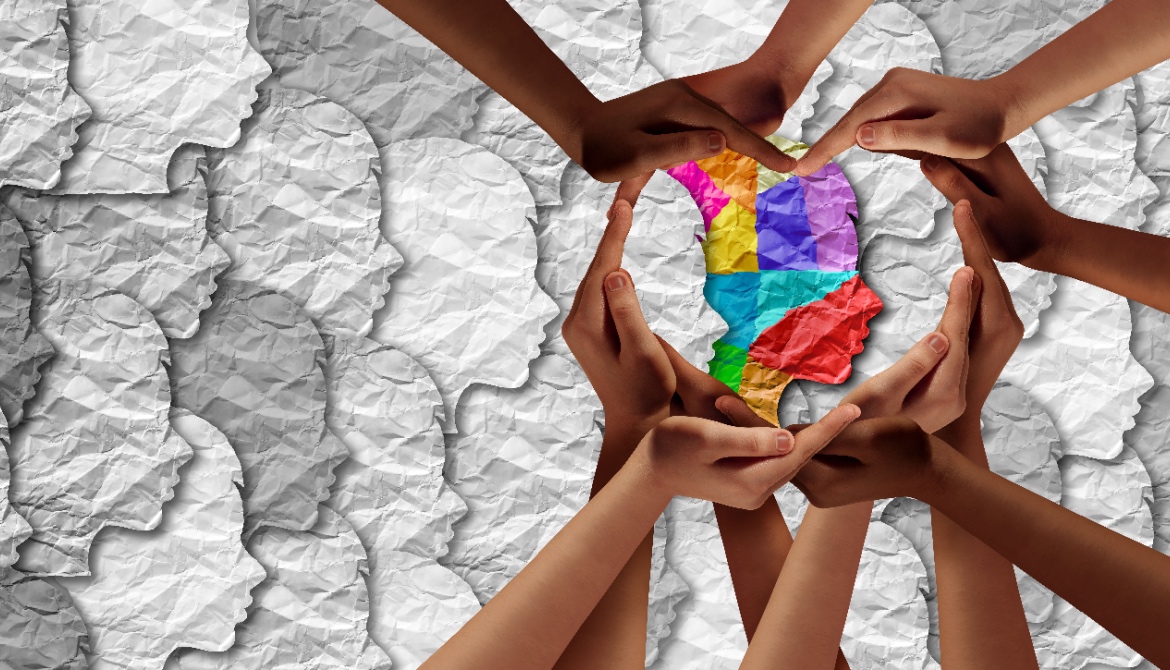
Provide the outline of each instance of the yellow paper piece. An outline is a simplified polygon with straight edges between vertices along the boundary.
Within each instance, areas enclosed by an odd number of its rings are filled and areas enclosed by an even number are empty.
[[[780,173],[767,168],[762,164],[757,164],[758,176],[758,191],[762,192],[775,185],[786,181],[794,175],[790,172]],[[786,154],[797,159],[801,158],[809,149],[808,145],[791,141],[779,136],[773,135],[766,138],[767,140]]]
[[[758,272],[756,220],[756,212],[745,210],[736,200],[731,200],[712,221],[707,237],[703,244],[707,273],[712,274],[730,274],[738,272]]]
[[[780,371],[765,367],[749,356],[743,370],[739,394],[756,414],[774,425],[779,425],[778,410],[779,401],[784,389],[793,378],[789,375]]]

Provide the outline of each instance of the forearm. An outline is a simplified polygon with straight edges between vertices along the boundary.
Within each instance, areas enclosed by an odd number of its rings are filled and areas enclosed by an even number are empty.
[[[921,497],[936,510],[935,524],[942,514],[1079,609],[1159,667],[1170,667],[1170,638],[1165,637],[1166,603],[1170,601],[1170,558],[1103,527],[971,463],[942,443],[935,443],[935,470],[941,473],[935,485]]]
[[[505,0],[377,0],[385,7],[453,58],[542,127],[571,157],[580,158],[579,121],[601,104]]]
[[[815,70],[872,3],[874,0],[790,0],[765,41],[750,58],[780,74],[784,91],[790,98],[786,103],[791,104],[804,88]]]
[[[543,550],[496,596],[424,664],[424,668],[448,670],[523,669],[544,670],[553,666],[577,631],[649,533],[671,497],[653,485],[644,470],[632,467],[621,470],[549,543]]]
[[[1170,239],[1156,235],[1074,218],[1054,211],[1047,225],[1051,242],[1036,257],[1025,262],[1029,267],[1072,277],[1095,285],[1165,312],[1170,311]]]
[[[757,510],[745,510],[715,504],[715,512],[739,609],[748,640],[752,640],[793,543],[793,539],[775,498],[770,498]]]
[[[1096,12],[997,78],[1013,103],[1008,115],[1004,140],[1015,136],[1044,116],[1165,60],[1170,58],[1170,13],[1164,0],[1113,0]]]
[[[827,510],[810,506],[772,592],[770,601],[740,668],[791,667],[828,670],[840,666],[844,659],[839,653],[839,646],[870,518],[872,502],[863,502]]]
[[[932,516],[942,664],[950,670],[977,669],[989,667],[1024,670],[1037,668],[1037,662],[1011,563],[941,513]],[[988,464],[981,436],[978,415],[972,411],[938,434],[975,466],[987,470]]]
[[[607,668],[637,670],[644,668],[649,586],[653,532],[647,535],[578,631],[556,664],[557,670],[589,670],[602,667]],[[653,417],[643,421],[625,422],[615,417],[612,421],[608,420],[591,493],[594,497],[623,466],[646,433],[663,417]]]

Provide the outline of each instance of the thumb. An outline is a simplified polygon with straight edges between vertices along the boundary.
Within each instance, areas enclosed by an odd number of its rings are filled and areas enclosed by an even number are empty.
[[[880,375],[880,379],[875,377],[874,381],[879,382],[877,391],[882,395],[897,398],[903,398],[923,380],[944,358],[950,346],[947,336],[939,332],[931,332],[916,343],[906,354]]]
[[[744,400],[737,395],[726,395],[717,399],[715,403],[717,409],[734,425],[742,427],[768,427],[772,425],[753,411]]]
[[[796,445],[792,453],[803,461],[810,459],[819,451],[830,444],[841,432],[860,416],[861,412],[860,408],[851,404],[845,404],[834,408],[819,421],[801,430],[796,437]]]
[[[789,431],[771,426],[766,427],[739,427],[713,422],[712,436],[718,440],[717,459],[732,458],[766,458],[783,456],[791,452],[795,444],[795,438]]]
[[[614,207],[616,207],[618,201],[624,201],[629,204],[631,208],[635,205],[641,192],[648,182],[654,176],[654,171],[648,171],[640,175],[624,180],[619,184],[615,194]]]
[[[616,329],[621,350],[631,349],[657,343],[657,339],[646,323],[631,277],[624,269],[619,269],[606,276],[604,283],[608,308]]]

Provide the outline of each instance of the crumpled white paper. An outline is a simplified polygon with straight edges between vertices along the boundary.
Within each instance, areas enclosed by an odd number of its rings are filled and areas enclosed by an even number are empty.
[[[170,415],[173,428],[195,450],[192,458],[181,470],[174,498],[164,506],[162,523],[149,534],[113,528],[102,533],[93,544],[91,577],[58,580],[70,593],[90,632],[90,669],[161,669],[170,653],[181,646],[220,652],[233,645],[236,624],[243,620],[252,599],[249,592],[266,577],[262,566],[245,551],[242,540],[243,510],[238,486],[243,484],[240,463],[227,439],[210,424],[181,408]]]
[[[284,86],[308,91],[326,98],[353,112],[366,124],[379,147],[398,140],[430,136],[456,137],[468,127],[476,109],[476,99],[487,90],[481,82],[423,37],[373,0],[334,2],[327,0],[258,0],[255,21],[261,51]]]
[[[87,670],[88,635],[85,624],[75,608],[67,591],[51,581],[26,575],[13,568],[0,568],[0,661],[6,669],[42,668],[57,670]]]
[[[990,470],[1058,504],[1062,498],[1061,477],[1057,459],[1061,457],[1061,447],[1056,428],[1046,411],[1024,391],[1005,382],[997,382],[981,411],[982,433]],[[935,564],[932,536],[931,510],[926,504],[907,498],[897,498],[884,509],[881,519],[907,537],[918,552],[927,568],[928,588],[926,598],[930,615],[930,636],[929,645],[933,659],[940,662]],[[1026,618],[1031,623],[1042,623],[1051,617],[1053,610],[1053,593],[1017,568],[1016,575]]]
[[[456,140],[430,139],[398,142],[383,149],[383,231],[405,259],[404,268],[393,276],[385,307],[375,315],[373,338],[402,350],[424,366],[436,382],[444,403],[443,431],[450,432],[455,429],[454,410],[462,391],[475,382],[514,389],[528,379],[527,363],[537,357],[545,326],[556,314],[556,307],[535,281],[537,246],[530,222],[536,216],[531,195],[516,170],[485,149]]]
[[[391,663],[385,652],[372,642],[366,630],[369,610],[367,555],[354,531],[342,517],[326,507],[321,507],[310,530],[302,531],[262,527],[251,538],[246,548],[261,563],[268,576],[253,592],[247,620],[237,628],[236,644],[223,654],[183,649],[171,657],[165,668],[172,670],[202,670],[220,668],[267,670],[298,670],[308,667],[320,670],[389,670]]]
[[[1133,426],[1139,407],[1138,399],[1153,386],[1153,380],[1130,352],[1131,317],[1128,303],[1124,298],[1076,279],[1058,276],[1053,308],[1047,312],[1037,335],[1021,344],[1000,377],[1027,391],[1051,414],[1062,441],[1064,453],[1099,458],[1113,458],[1121,451],[1123,433]]]
[[[0,186],[9,184],[41,189],[54,186],[60,178],[60,163],[72,156],[72,147],[77,139],[77,128],[90,114],[89,106],[74,92],[67,79],[70,58],[65,29],[67,13],[65,0],[11,0],[0,6],[0,42],[6,46],[0,53],[0,159]]]
[[[708,304],[702,294],[706,278],[702,250],[694,234],[703,228],[699,210],[681,185],[665,174],[656,174],[648,183],[634,209],[634,223],[625,245],[623,266],[631,275],[649,328],[672,344],[683,356],[704,371],[711,356],[711,344],[726,331],[726,323]],[[536,278],[560,308],[559,314],[547,327],[550,337],[547,349],[566,355],[570,353],[559,332],[606,225],[606,213],[612,202],[615,187],[594,181],[576,164],[567,168],[562,186],[565,201],[559,207],[543,208],[537,224],[538,265]]]
[[[438,421],[443,403],[432,379],[418,363],[400,351],[364,338],[340,335],[327,338],[328,360],[326,370],[328,385],[327,424],[349,449],[351,458],[338,468],[329,504],[353,526],[369,556],[371,610],[369,630],[376,643],[387,651],[396,668],[419,666],[481,608],[469,585],[435,560],[446,554],[454,521],[463,515],[467,507],[443,479],[444,441]]]
[[[488,601],[587,503],[601,443],[601,407],[580,367],[566,357],[550,353],[534,361],[528,384],[514,391],[482,386],[471,388],[462,398],[457,415],[459,433],[448,438],[446,474],[456,492],[466,501],[468,514],[456,523],[448,555],[441,560],[469,583],[481,602]],[[679,601],[681,587],[664,562],[665,533],[658,530],[654,549],[647,653],[652,656],[673,618],[671,605]]]
[[[24,419],[24,404],[35,392],[34,388],[40,378],[39,368],[51,357],[53,350],[47,339],[34,327],[31,312],[33,289],[29,265],[31,257],[28,239],[20,223],[8,208],[0,202],[0,411],[7,419],[6,425],[14,427]]]
[[[146,531],[160,524],[162,504],[172,497],[179,467],[191,457],[191,448],[169,425],[171,392],[167,370],[168,345],[158,325],[144,307],[116,291],[84,282],[48,281],[37,284],[35,324],[57,350],[54,359],[46,368],[36,396],[28,403],[25,421],[12,432],[10,497],[15,508],[33,526],[34,534],[21,548],[18,568],[33,575],[80,576],[89,574],[88,555],[95,534],[106,525]]]
[[[278,292],[235,281],[222,281],[210,308],[203,315],[201,330],[191,339],[172,341],[174,405],[188,409],[223,432],[241,460],[244,476],[243,496],[247,533],[262,525],[305,531],[315,524],[318,504],[328,497],[328,488],[334,480],[333,469],[349,456],[345,447],[325,425],[326,387],[323,369],[325,358],[322,340],[311,320],[301,309]]]
[[[1135,109],[1138,138],[1136,156],[1139,166],[1147,176],[1155,179],[1170,177],[1170,61],[1166,61],[1135,75],[1134,80],[1137,91]]]
[[[123,293],[148,308],[169,338],[189,338],[199,327],[199,313],[210,305],[216,277],[230,264],[227,254],[209,238],[207,230],[207,197],[205,160],[202,148],[187,146],[177,151],[169,171],[170,193],[151,195],[57,195],[25,190],[12,190],[4,200],[26,226],[32,246],[32,273],[38,281],[51,278],[89,280]]]
[[[904,67],[934,72],[942,72],[939,49],[926,25],[908,10],[896,4],[881,4],[871,7],[842,39],[826,59],[833,67],[833,73],[821,87],[813,116],[804,125],[804,141],[811,145],[839,120],[863,94],[879,82],[888,70],[894,67]],[[934,213],[945,205],[945,200],[924,177],[917,162],[893,154],[873,153],[854,146],[836,159],[857,195],[860,217],[858,224],[859,241],[863,245],[875,235],[883,233],[913,239],[927,237],[934,225]]]
[[[229,147],[239,136],[238,122],[249,115],[257,84],[272,71],[247,41],[248,0],[206,0],[197,4],[181,0],[159,0],[145,5],[127,0],[69,0],[70,81],[94,112],[80,129],[73,157],[62,165],[62,179],[53,190],[60,193],[163,193],[167,191],[167,167],[173,153],[185,143]]]
[[[15,511],[10,503],[8,493],[10,475],[7,452],[10,441],[8,426],[3,414],[0,414],[0,571],[5,570],[18,560],[17,547],[31,535],[32,530],[28,523]]]
[[[1153,543],[1153,528],[1150,506],[1150,478],[1133,451],[1126,447],[1114,460],[1104,461],[1068,455],[1060,460],[1064,495],[1062,504],[1069,509],[1147,546]],[[1077,670],[1091,663],[1101,663],[1116,667],[1134,667],[1141,661],[1141,657],[1103,628],[1060,598],[1056,596],[1053,616],[1042,625],[1033,627],[1033,637],[1042,668]]]
[[[372,327],[372,313],[382,305],[390,274],[401,266],[402,259],[380,233],[381,197],[378,184],[379,164],[377,149],[361,121],[340,106],[309,93],[273,85],[262,87],[253,116],[243,123],[241,140],[229,149],[208,151],[209,228],[214,239],[231,256],[232,264],[227,276],[279,291],[303,308],[324,331],[343,330],[365,335]]]

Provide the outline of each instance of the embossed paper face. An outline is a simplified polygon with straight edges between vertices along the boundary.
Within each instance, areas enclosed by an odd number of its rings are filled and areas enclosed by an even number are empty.
[[[793,378],[836,384],[850,377],[852,357],[862,350],[862,341],[868,333],[867,321],[879,312],[883,303],[863,282],[857,271],[856,199],[841,170],[833,163],[807,178],[773,172],[748,157],[729,150],[717,156],[673,168],[668,172],[688,189],[703,215],[706,238],[702,243],[707,265],[705,297],[729,324],[729,332],[714,344],[715,355],[710,364],[710,373],[738,392],[758,414],[775,423],[780,393]],[[800,157],[808,148],[773,135],[769,140],[790,155]]]

